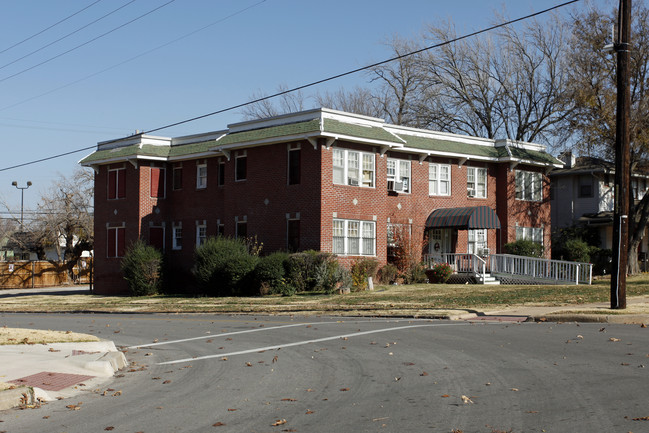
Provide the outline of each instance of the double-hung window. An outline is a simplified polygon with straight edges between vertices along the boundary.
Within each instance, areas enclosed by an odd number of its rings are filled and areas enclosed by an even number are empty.
[[[124,224],[117,226],[111,226],[107,227],[107,258],[123,257],[125,250],[125,228]]]
[[[387,173],[388,189],[392,191],[403,193],[410,193],[411,189],[411,164],[409,160],[405,160],[389,158],[387,160]]]
[[[451,193],[451,176],[450,172],[451,168],[450,165],[443,164],[429,163],[429,195],[449,196]]]
[[[515,175],[516,189],[516,199],[530,201],[542,201],[542,174],[538,172],[534,172],[517,170]]]
[[[487,182],[487,169],[485,168],[467,167],[467,192],[469,197],[486,198],[487,194],[487,190],[486,186]]]
[[[125,167],[122,167],[117,168],[108,170],[108,199],[121,199],[126,197],[126,185],[125,181],[126,173]]]
[[[374,221],[343,220],[341,219],[333,219],[333,236],[332,253],[340,255],[360,255],[371,256],[375,255],[376,225]]]
[[[182,248],[182,222],[177,222],[179,223],[175,223],[172,227],[172,249],[175,250],[181,250]]]
[[[235,160],[235,181],[243,181],[247,179],[247,151],[243,150],[245,151],[240,151],[236,153]]]
[[[182,162],[176,164],[174,164],[172,170],[172,186],[173,190],[178,190],[182,189]]]
[[[205,160],[201,160],[197,165],[196,184],[196,189],[205,189],[207,186],[207,164]]]
[[[516,227],[516,240],[529,240],[536,243],[543,245],[543,228],[527,227]]]
[[[468,230],[468,254],[483,254],[483,250],[487,248],[487,229],[475,229],[473,230]]]
[[[375,183],[375,154],[337,148],[333,150],[332,160],[333,168],[333,184],[368,187],[374,187]]]
[[[196,246],[199,246],[204,244],[207,238],[206,224],[204,220],[203,222],[199,223],[197,221],[196,228]]]

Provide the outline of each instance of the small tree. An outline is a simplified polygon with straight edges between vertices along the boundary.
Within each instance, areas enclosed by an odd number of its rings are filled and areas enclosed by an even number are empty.
[[[421,265],[422,259],[422,254],[428,243],[428,238],[425,236],[419,239],[412,236],[410,230],[405,226],[393,226],[392,236],[394,244],[393,251],[393,261],[399,272],[406,282],[417,282],[425,278],[424,270]]]
[[[125,253],[121,263],[121,268],[125,279],[127,280],[130,293],[135,296],[146,296],[158,293],[161,286],[162,278],[162,255],[160,251],[153,247],[145,244],[142,240],[138,240],[129,246]]]

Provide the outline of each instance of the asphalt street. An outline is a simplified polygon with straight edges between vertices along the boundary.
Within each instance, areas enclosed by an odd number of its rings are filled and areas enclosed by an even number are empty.
[[[89,389],[72,399],[50,402],[37,409],[0,411],[0,432],[212,432],[489,432],[649,432],[649,329],[638,325],[555,323],[512,323],[349,318],[139,314],[0,314],[0,326],[51,329],[89,333],[114,342],[123,349],[130,365],[101,389]]]

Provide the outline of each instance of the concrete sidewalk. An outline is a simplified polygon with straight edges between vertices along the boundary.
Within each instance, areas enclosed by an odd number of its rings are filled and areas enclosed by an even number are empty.
[[[0,381],[17,388],[0,391],[0,411],[22,405],[26,406],[36,404],[40,401],[49,401],[72,396],[81,393],[84,389],[91,390],[110,379],[117,370],[126,366],[126,359],[122,353],[118,351],[112,341],[94,342],[4,345],[0,347]]]
[[[586,322],[630,324],[644,324],[649,326],[649,296],[627,298],[627,309],[621,310],[612,310],[609,302],[559,306],[515,306],[480,312],[470,312],[450,316],[450,320],[493,320],[499,318],[506,320],[510,318],[518,318],[518,321]]]

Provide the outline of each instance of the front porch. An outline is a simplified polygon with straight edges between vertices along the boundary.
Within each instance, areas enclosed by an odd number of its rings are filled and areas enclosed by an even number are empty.
[[[592,284],[592,264],[588,263],[572,262],[528,257],[505,254],[488,254],[480,256],[476,254],[441,253],[424,255],[424,261],[427,268],[432,268],[433,264],[446,263],[450,265],[455,275],[466,277],[468,281],[479,284]]]

